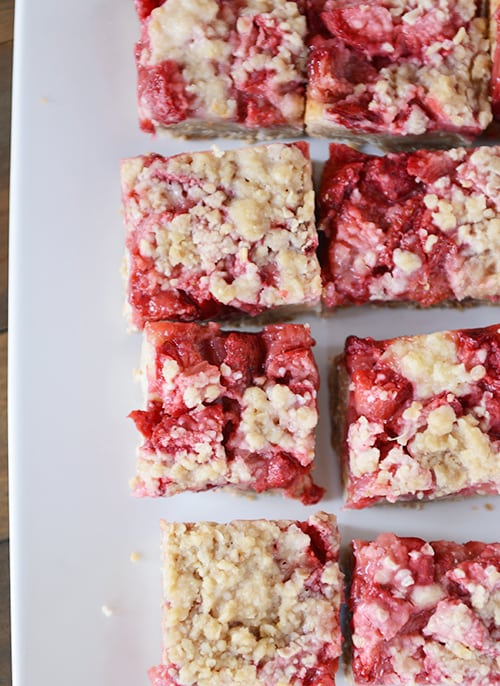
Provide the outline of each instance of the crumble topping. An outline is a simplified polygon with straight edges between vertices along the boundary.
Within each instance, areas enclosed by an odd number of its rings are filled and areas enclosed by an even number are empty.
[[[412,273],[415,271],[420,269],[422,265],[422,259],[416,254],[406,250],[401,250],[400,248],[396,248],[393,254],[393,257],[395,266],[404,272],[408,273]]]
[[[339,610],[342,593],[342,577],[337,562],[339,540],[334,516],[319,512],[304,523],[287,521],[237,521],[226,524],[205,523],[189,524],[162,523],[162,541],[165,602],[163,616],[163,667],[152,670],[152,677],[163,668],[181,686],[228,686],[233,684],[283,686],[306,682],[311,674],[321,674],[333,683],[340,646]]]
[[[486,371],[483,365],[476,365],[467,370],[463,361],[458,359],[458,352],[456,339],[452,332],[439,332],[433,334],[396,339],[390,343],[382,356],[383,361],[400,373],[412,383],[416,400],[428,398],[446,391],[458,395],[466,395],[470,389],[471,384],[485,377]]]
[[[487,562],[483,565],[473,562],[467,565],[463,565],[450,574],[450,578],[470,596],[471,605],[474,610],[483,621],[488,624],[494,623],[495,626],[500,626],[500,569],[498,562],[492,563]]]
[[[318,303],[321,288],[319,266],[315,253],[317,238],[314,222],[314,194],[311,177],[311,164],[303,144],[271,144],[221,153],[199,152],[166,158],[153,155],[125,161],[122,166],[122,183],[130,267],[128,271],[129,293],[133,323],[141,328],[147,318],[192,319],[203,314],[204,308],[210,311],[227,306],[253,315],[275,306]]]
[[[349,426],[347,442],[352,451],[350,462],[350,468],[352,475],[357,477],[374,472],[378,469],[380,457],[380,450],[375,445],[377,438],[383,431],[383,423],[369,422],[366,417],[362,416]]]
[[[487,435],[479,427],[479,420],[471,414],[457,418],[452,408],[448,406],[442,406],[428,413],[427,428],[417,434],[409,444],[409,448],[414,458],[419,459],[424,466],[431,468],[435,476],[437,492],[444,494],[458,492],[472,482],[481,483],[491,481],[499,481],[498,456],[498,445],[493,445]]]
[[[301,463],[307,464],[310,460],[310,456],[314,451],[314,430],[318,421],[318,414],[316,408],[310,406],[311,394],[295,394],[288,387],[281,384],[269,384],[264,388],[254,386],[246,389],[242,398],[242,408],[240,429],[241,433],[242,447],[246,447],[250,450],[261,450],[269,447],[273,444],[282,446],[284,450],[293,451],[302,456]]]
[[[490,64],[487,52],[487,42],[484,38],[486,25],[482,18],[471,22],[468,33],[462,25],[452,39],[432,43],[425,52],[425,63],[393,64],[380,70],[379,77],[371,87],[366,86],[366,93],[372,91],[368,111],[377,115],[383,121],[378,130],[398,135],[420,135],[437,128],[434,118],[438,118],[440,125],[445,129],[485,129],[492,119],[486,89],[481,89],[478,102],[471,102],[471,84],[476,82],[478,90],[482,80],[486,82],[489,78]],[[434,104],[429,115],[421,105],[411,103],[420,89],[426,94],[422,99]],[[398,117],[402,110],[408,110],[404,126],[398,125]]]

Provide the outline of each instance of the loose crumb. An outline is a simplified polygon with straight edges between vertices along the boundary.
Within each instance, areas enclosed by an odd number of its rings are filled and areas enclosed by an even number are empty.
[[[493,511],[494,509],[494,508],[493,504],[490,503],[486,503],[484,506],[485,509],[489,511]]]
[[[141,559],[141,555],[138,552],[134,551],[130,553],[130,561],[134,563],[139,561]]]
[[[108,618],[112,616],[114,614],[113,610],[110,606],[106,605],[101,606],[101,610],[104,616]]]
[[[40,100],[41,104],[48,104],[48,98],[45,96],[41,96]]]

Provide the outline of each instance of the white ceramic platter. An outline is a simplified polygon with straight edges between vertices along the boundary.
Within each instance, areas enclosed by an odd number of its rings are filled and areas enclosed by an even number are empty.
[[[133,44],[139,33],[132,0],[44,0],[16,0],[10,266],[10,466],[13,658],[14,686],[147,686],[146,669],[160,660],[159,519],[192,520],[268,517],[306,518],[314,509],[276,495],[248,499],[215,492],[156,500],[134,500],[128,493],[128,478],[133,474],[137,434],[126,414],[143,403],[132,373],[139,360],[140,336],[127,334],[122,314],[122,285],[119,272],[125,240],[120,211],[118,167],[120,158],[154,150],[165,154],[206,147],[209,143],[154,140],[139,131],[136,117]],[[499,540],[498,499],[490,498],[426,505],[419,509],[394,507],[354,512],[343,511],[336,458],[329,445],[326,381],[328,358],[339,352],[348,333],[384,337],[500,322],[500,310],[495,307],[458,310],[349,309],[326,321],[309,318],[317,342],[316,355],[323,381],[316,480],[329,488],[321,507],[338,515],[344,543],[355,537],[372,537],[385,530],[431,538]],[[319,162],[327,157],[327,141],[312,141],[312,157]],[[141,555],[135,564],[129,560],[132,551]],[[109,618],[102,613],[103,605],[113,610]],[[222,148],[239,144],[218,142]]]

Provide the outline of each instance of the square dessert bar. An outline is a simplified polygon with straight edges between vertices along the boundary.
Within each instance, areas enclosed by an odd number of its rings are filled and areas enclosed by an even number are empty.
[[[306,42],[306,18],[298,7],[301,3],[284,0],[164,0],[135,0],[141,23],[141,37],[136,47],[139,116],[142,129],[148,132],[168,131],[175,135],[204,137],[223,135],[232,137],[259,138],[301,135],[303,129],[307,51]]]
[[[333,389],[335,421],[340,417],[336,439],[343,465],[347,508],[360,508],[379,502],[500,493],[500,326],[443,332],[417,336],[405,336],[383,341],[352,336],[347,339],[344,354],[335,362],[336,382]]]
[[[324,167],[319,196],[319,226],[325,236],[322,266],[324,305],[328,308],[372,302],[407,302],[424,307],[445,303],[458,303],[470,301],[500,302],[500,146],[392,153],[380,157],[363,153],[341,144],[330,144],[330,158]]]
[[[470,542],[463,544],[445,541],[426,542],[418,538],[401,538],[387,532],[372,542],[353,541],[355,564],[350,599],[353,634],[353,652],[352,671],[357,685],[387,686],[458,684],[465,686],[494,686],[500,684],[500,543]]]
[[[149,670],[152,686],[334,686],[338,660],[341,650],[341,633],[339,623],[340,604],[343,596],[342,577],[338,564],[339,536],[334,516],[320,512],[303,521],[238,520],[227,524],[203,523],[162,523],[163,601],[163,645],[162,664]]]
[[[489,97],[490,65],[486,18],[477,16],[479,3],[474,0],[441,0],[437,3],[426,0],[367,0],[360,2],[341,0],[318,0],[319,24],[311,41],[308,69],[306,116],[306,132],[313,136],[365,138],[391,148],[411,144],[437,142],[458,143],[472,139],[486,129],[492,118]]]
[[[181,154],[166,158],[154,154],[124,160],[121,168],[123,208],[127,232],[126,275],[129,320],[132,326],[141,329],[146,321],[166,319],[184,321],[260,315],[273,309],[292,306],[302,308],[317,305],[321,295],[321,277],[316,251],[318,240],[315,224],[311,163],[308,145],[303,142],[288,144],[269,144],[224,152],[216,150]]]
[[[133,493],[138,496],[172,495],[182,491],[200,491],[223,486],[260,492],[270,489],[280,489],[288,496],[301,499],[304,504],[317,503],[324,491],[314,484],[311,477],[315,450],[315,428],[318,420],[317,403],[319,375],[311,349],[314,343],[308,326],[297,324],[269,325],[259,332],[222,331],[218,324],[168,323],[148,323],[144,333],[142,375],[145,387],[146,409],[132,412],[131,416],[143,437],[138,453],[137,475],[132,482]]]

